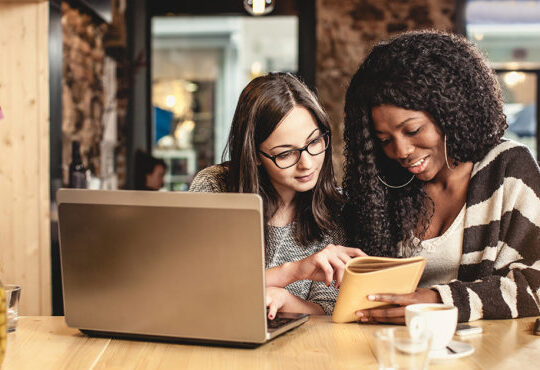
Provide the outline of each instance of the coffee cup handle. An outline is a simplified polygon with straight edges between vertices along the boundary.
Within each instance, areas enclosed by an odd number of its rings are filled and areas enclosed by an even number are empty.
[[[411,336],[411,337],[416,338],[420,337],[425,331],[426,329],[426,323],[425,319],[419,316],[414,316],[416,317],[412,317],[409,323],[409,332]]]

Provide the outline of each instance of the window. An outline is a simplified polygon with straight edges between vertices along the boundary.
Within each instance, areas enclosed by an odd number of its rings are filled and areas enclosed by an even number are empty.
[[[540,134],[538,113],[539,97],[540,69],[540,1],[518,1],[498,0],[494,1],[476,0],[469,0],[466,9],[466,18],[467,36],[481,48],[487,55],[489,62],[496,72],[503,92],[504,106],[509,126],[505,136],[528,146],[535,157],[540,160],[538,143]]]

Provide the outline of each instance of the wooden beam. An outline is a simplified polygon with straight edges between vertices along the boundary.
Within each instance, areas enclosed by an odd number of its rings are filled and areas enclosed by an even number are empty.
[[[24,315],[50,315],[51,303],[50,276],[49,154],[49,103],[48,62],[48,2],[12,2],[0,1],[0,44],[2,48],[0,55],[0,103],[5,117],[0,123],[0,209],[0,281],[22,285],[22,291],[20,312]]]

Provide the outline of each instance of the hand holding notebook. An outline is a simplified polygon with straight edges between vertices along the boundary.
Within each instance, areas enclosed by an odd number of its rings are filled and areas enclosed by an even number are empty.
[[[427,261],[422,257],[400,258],[374,257],[365,256],[352,259],[346,265],[343,279],[332,318],[333,322],[346,322],[357,321],[355,311],[384,305],[388,303],[369,301],[366,297],[371,294],[384,293],[404,294],[414,292],[417,286]]]

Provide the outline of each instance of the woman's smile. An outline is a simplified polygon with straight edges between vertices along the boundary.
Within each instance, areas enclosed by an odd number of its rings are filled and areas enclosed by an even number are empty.
[[[429,155],[409,165],[403,166],[408,169],[408,171],[416,175],[421,173],[425,171],[428,165],[430,160],[430,159]]]

